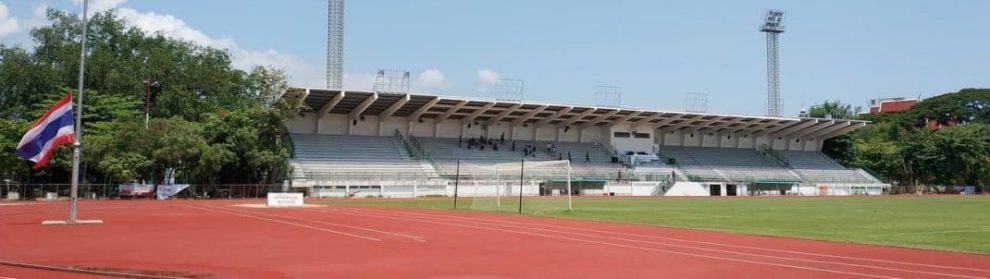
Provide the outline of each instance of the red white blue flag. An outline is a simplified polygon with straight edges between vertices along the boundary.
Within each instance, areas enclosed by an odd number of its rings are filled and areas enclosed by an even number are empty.
[[[32,126],[22,138],[17,147],[17,155],[29,161],[36,162],[32,169],[37,169],[46,165],[57,147],[61,145],[73,143],[75,139],[73,111],[72,104],[72,94],[68,93],[42,116],[42,117],[33,123]]]

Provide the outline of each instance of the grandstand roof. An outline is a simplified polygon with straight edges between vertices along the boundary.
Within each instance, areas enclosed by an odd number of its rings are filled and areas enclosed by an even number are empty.
[[[548,125],[583,127],[600,126],[611,126],[628,122],[638,127],[653,127],[663,132],[676,131],[695,131],[693,132],[768,135],[809,138],[829,138],[847,133],[866,126],[867,121],[811,118],[790,118],[667,111],[632,108],[616,108],[534,102],[515,102],[473,97],[459,97],[421,94],[407,94],[359,91],[319,89],[305,89],[304,102],[311,112],[345,114],[355,117],[363,115],[377,115],[387,117],[409,117],[413,119],[436,119],[440,121],[456,120],[481,124],[491,124],[498,121],[510,122],[514,125],[534,125],[538,127]]]

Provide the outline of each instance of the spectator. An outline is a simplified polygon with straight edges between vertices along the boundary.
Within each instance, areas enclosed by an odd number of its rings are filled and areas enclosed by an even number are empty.
[[[511,151],[513,151],[513,153],[516,149],[516,142],[513,140],[511,144]]]
[[[586,153],[585,163],[590,163],[590,154],[591,153],[587,152]]]
[[[493,151],[496,151],[497,153],[498,149],[498,145],[497,143],[492,145]]]
[[[460,148],[462,144],[462,137],[460,134],[458,137],[458,147]]]
[[[567,154],[567,160],[570,162],[572,162],[572,155],[570,151],[568,151]]]
[[[503,145],[504,144],[505,138],[505,134],[503,131],[500,136],[500,141]]]

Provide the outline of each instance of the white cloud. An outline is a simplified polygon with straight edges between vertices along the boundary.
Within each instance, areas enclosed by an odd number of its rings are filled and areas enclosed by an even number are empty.
[[[439,70],[435,68],[431,68],[424,71],[419,74],[417,79],[413,84],[414,90],[426,91],[430,91],[442,88],[446,88],[450,86],[446,80],[444,74]]]
[[[255,66],[270,66],[283,69],[289,77],[289,81],[292,86],[325,87],[325,79],[323,71],[295,56],[271,49],[258,51],[241,48],[233,39],[221,37],[212,37],[191,26],[181,19],[169,14],[161,14],[153,12],[141,12],[134,9],[120,6],[128,2],[128,0],[89,0],[88,15],[111,9],[116,9],[118,15],[130,25],[150,34],[157,33],[168,37],[191,42],[199,45],[229,50],[232,56],[232,63],[235,68],[247,70]],[[33,17],[19,24],[16,18],[10,17],[6,5],[0,1],[0,38],[9,33],[18,33],[6,41],[16,43],[33,44],[27,32],[23,32],[49,23],[46,17],[47,5],[39,4],[33,12]],[[374,80],[374,75],[359,74],[354,82],[367,85],[369,91]],[[83,0],[70,0],[74,4],[81,7]],[[13,26],[13,31],[6,31],[9,26]]]
[[[90,0],[88,4],[87,11],[87,15],[91,16],[95,13],[115,8],[127,2],[129,0]],[[81,6],[84,0],[70,0],[74,5]]]
[[[232,56],[232,63],[235,68],[247,70],[255,66],[270,66],[283,69],[289,77],[289,81],[292,86],[325,87],[323,72],[312,65],[293,55],[279,52],[273,49],[263,50],[250,50],[242,48],[232,39],[213,37],[191,26],[181,19],[169,14],[160,14],[153,12],[142,12],[129,8],[117,8],[117,13],[129,24],[145,32],[161,34],[168,37],[195,43],[200,45],[229,50]],[[94,6],[101,8],[113,8],[127,1],[125,0],[99,0],[94,2]]]
[[[477,72],[477,75],[479,82],[485,85],[493,85],[497,83],[497,79],[500,77],[499,74],[489,69],[482,69]]]
[[[17,18],[12,16],[9,11],[8,7],[2,2],[0,2],[0,38],[10,34],[20,31],[20,25]]]
[[[223,49],[235,50],[236,44],[233,40],[226,38],[213,38],[198,30],[193,28],[182,20],[172,15],[149,12],[142,13],[130,8],[119,8],[117,13],[130,24],[148,33],[160,33],[166,36],[182,40],[189,41],[202,45]]]
[[[343,78],[343,82],[344,88],[348,90],[363,91],[369,91],[373,90],[375,81],[376,75],[375,73],[344,73]]]

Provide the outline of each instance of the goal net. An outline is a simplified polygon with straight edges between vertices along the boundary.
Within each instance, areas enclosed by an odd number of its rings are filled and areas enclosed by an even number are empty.
[[[521,211],[529,213],[547,213],[567,211],[572,209],[571,193],[571,175],[570,162],[565,160],[557,161],[522,161],[516,162],[506,162],[487,164],[482,164],[461,162],[456,179],[457,194],[464,208],[468,208],[476,210],[516,212]]]

